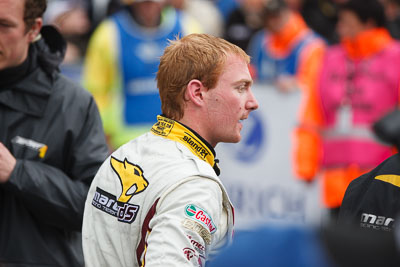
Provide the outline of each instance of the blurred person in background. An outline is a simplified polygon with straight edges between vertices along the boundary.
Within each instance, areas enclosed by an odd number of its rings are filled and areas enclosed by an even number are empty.
[[[337,27],[341,42],[331,47],[326,51],[317,87],[307,92],[303,100],[300,112],[300,123],[295,132],[294,164],[297,177],[306,182],[312,182],[318,177],[322,177],[322,184],[321,195],[323,206],[328,209],[329,219],[336,220],[346,188],[352,180],[371,169],[393,154],[393,147],[381,143],[377,141],[372,131],[372,123],[399,104],[400,67],[400,44],[391,37],[389,33],[384,27],[386,22],[383,6],[376,0],[350,0],[339,6],[339,19]]]
[[[336,29],[338,4],[347,0],[284,0],[290,8],[295,10],[301,14],[304,20],[308,26],[325,40],[329,44],[333,44],[338,43],[339,39]]]
[[[325,42],[310,29],[305,23],[300,14],[288,8],[284,0],[268,0],[262,9],[264,22],[264,29],[255,34],[251,40],[248,48],[248,52],[252,59],[251,64],[254,68],[254,76],[257,81],[271,84],[283,92],[288,92],[300,89],[307,90],[315,86],[316,77],[320,68],[322,54],[325,47]]]
[[[168,3],[177,9],[181,10],[201,24],[202,29],[204,33],[210,34],[217,37],[221,37],[222,36],[224,21],[222,15],[219,10],[216,6],[213,0],[167,0],[167,4]]]
[[[71,79],[75,82],[81,84],[83,57],[86,52],[87,45],[91,32],[92,23],[91,23],[89,11],[88,0],[49,0],[47,9],[43,17],[44,23],[55,26],[67,43],[66,52],[63,60],[60,66],[61,73]]]
[[[48,7],[44,15],[44,24],[50,24],[56,27],[58,31],[62,34],[67,43],[67,48],[63,63],[75,63],[81,61],[86,49],[87,42],[90,34],[91,24],[87,8],[86,1],[80,0],[48,0]]]
[[[246,51],[250,40],[254,34],[263,28],[263,16],[262,12],[264,5],[265,0],[238,0],[239,5],[230,12],[225,23],[223,38],[237,45]]]
[[[157,71],[160,57],[167,44],[167,39],[174,39],[176,35],[184,35],[194,32],[201,32],[201,26],[183,13],[168,5],[162,0],[138,0],[132,1],[126,0],[124,8],[117,12],[100,24],[91,37],[85,58],[83,80],[85,88],[92,92],[99,107],[108,141],[111,151],[135,137],[147,131],[153,123],[156,115],[160,114],[160,100],[155,80],[155,75]]]
[[[242,120],[247,119],[251,112],[259,107],[251,89],[252,81],[248,66],[250,60],[248,55],[241,49],[223,39],[207,34],[191,34],[182,38],[171,41],[161,58],[157,76],[157,84],[161,99],[162,115],[157,116],[157,121],[148,132],[125,144],[115,151],[103,164],[92,183],[85,207],[83,234],[83,246],[86,266],[205,266],[206,261],[225,244],[230,242],[233,234],[234,210],[224,187],[218,176],[220,172],[214,149],[219,142],[236,143],[241,140]]]
[[[385,13],[387,18],[387,27],[389,31],[393,38],[398,39],[400,39],[400,0],[380,0],[383,4],[385,9]]]
[[[83,62],[89,40],[93,32],[97,27],[100,22],[110,15],[122,8],[121,0],[48,0],[48,6],[43,17],[44,25],[49,24],[55,26],[67,42],[67,47],[64,59],[60,66],[61,73],[78,83],[82,83],[82,76]]]
[[[90,184],[96,172],[108,154],[108,150],[99,113],[93,97],[85,90],[60,74],[58,69],[65,52],[65,42],[55,28],[43,25],[42,17],[46,7],[46,0],[0,0],[0,266],[83,266],[83,261],[81,233],[84,204]]]

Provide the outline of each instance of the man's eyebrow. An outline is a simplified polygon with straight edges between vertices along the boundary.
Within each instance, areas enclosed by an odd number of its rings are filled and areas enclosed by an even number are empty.
[[[246,84],[244,85],[249,86],[253,84],[253,80],[245,79],[241,79],[241,80],[233,82],[234,87],[236,85]]]
[[[8,19],[2,18],[0,18],[0,23],[9,25],[14,26],[16,25],[16,23]]]

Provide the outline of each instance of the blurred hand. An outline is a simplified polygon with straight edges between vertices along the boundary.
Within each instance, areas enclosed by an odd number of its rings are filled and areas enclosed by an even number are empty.
[[[14,169],[16,164],[16,160],[15,158],[5,146],[0,141],[0,183],[4,183],[8,181],[11,174]]]

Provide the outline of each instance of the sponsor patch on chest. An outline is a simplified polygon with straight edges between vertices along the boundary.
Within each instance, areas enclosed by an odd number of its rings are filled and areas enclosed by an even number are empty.
[[[199,207],[193,204],[190,204],[185,207],[185,215],[191,219],[203,225],[208,229],[211,234],[215,232],[216,231],[216,227],[211,217],[206,211]]]

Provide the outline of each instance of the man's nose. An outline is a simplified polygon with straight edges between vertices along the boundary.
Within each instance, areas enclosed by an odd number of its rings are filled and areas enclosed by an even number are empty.
[[[257,100],[254,95],[252,91],[250,91],[249,98],[246,104],[246,108],[251,110],[255,110],[257,109],[259,105]]]

